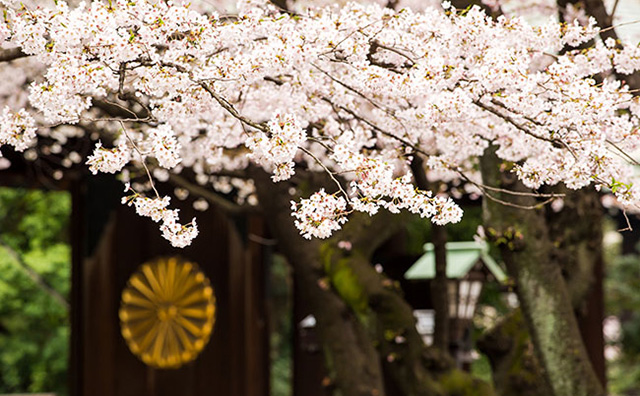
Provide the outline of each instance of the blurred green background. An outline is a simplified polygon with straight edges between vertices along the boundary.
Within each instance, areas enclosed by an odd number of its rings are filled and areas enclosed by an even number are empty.
[[[0,188],[0,393],[35,392],[54,392],[60,395],[67,395],[67,372],[69,344],[69,313],[67,299],[70,283],[71,254],[67,231],[71,208],[70,195],[64,192],[47,192],[35,190]]]

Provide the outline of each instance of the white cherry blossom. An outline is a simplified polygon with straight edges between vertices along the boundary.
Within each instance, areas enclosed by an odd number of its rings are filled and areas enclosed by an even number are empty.
[[[95,1],[74,8],[61,1],[53,8],[6,8],[6,21],[0,22],[0,38],[9,46],[20,47],[40,69],[39,75],[20,78],[31,81],[28,91],[7,100],[0,127],[0,144],[25,150],[39,137],[55,140],[60,153],[71,136],[57,124],[69,124],[95,142],[100,138],[115,148],[105,148],[99,141],[86,162],[91,172],[130,173],[139,179],[131,181],[138,192],[124,198],[138,213],[160,223],[162,234],[176,246],[187,246],[198,232],[195,220],[183,226],[167,197],[150,198],[155,183],[187,170],[198,184],[236,198],[239,203],[256,203],[255,186],[245,170],[256,165],[270,173],[274,182],[289,180],[298,172],[324,172],[336,183],[334,191],[310,191],[292,205],[294,221],[304,238],[327,237],[342,227],[351,212],[408,211],[430,219],[437,224],[460,221],[462,212],[451,198],[416,188],[410,169],[410,159],[420,156],[428,166],[429,179],[452,182],[462,175],[477,182],[477,162],[488,147],[496,146],[498,157],[531,189],[562,183],[571,188],[593,187],[608,189],[625,205],[638,208],[640,197],[630,155],[640,147],[639,120],[640,104],[623,84],[608,78],[597,84],[592,75],[629,74],[640,68],[639,46],[597,42],[590,48],[560,52],[564,47],[588,43],[599,33],[593,20],[569,8],[564,25],[551,20],[537,27],[520,18],[504,16],[492,20],[477,7],[459,13],[448,2],[416,12],[408,8],[396,11],[374,4],[308,7],[300,15],[284,14],[263,0],[241,1],[234,17],[202,13],[185,3],[115,0],[107,3]]]

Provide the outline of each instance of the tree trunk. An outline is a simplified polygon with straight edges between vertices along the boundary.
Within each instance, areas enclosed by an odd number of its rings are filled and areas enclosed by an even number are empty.
[[[446,250],[447,233],[445,227],[432,224],[432,242],[434,246],[435,260],[435,276],[431,283],[431,294],[435,313],[434,318],[435,322],[434,331],[434,347],[440,349],[444,354],[449,352],[450,333],[449,312],[448,280],[446,272],[447,263]]]
[[[426,396],[444,394],[443,390],[438,387],[427,368],[426,361],[425,347],[416,329],[412,308],[401,298],[395,285],[388,279],[373,269],[368,258],[356,251],[345,257],[337,251],[332,254],[326,250],[325,266],[332,283],[342,297],[356,313],[359,319],[366,325],[377,341],[377,348],[384,362],[384,368],[404,395]]]
[[[560,267],[567,284],[573,307],[577,317],[581,333],[591,362],[601,383],[606,385],[604,350],[604,340],[602,328],[602,322],[604,318],[604,303],[602,287],[603,277],[603,261],[602,243],[603,233],[602,229],[603,213],[599,194],[592,190],[581,190],[575,191],[560,189],[566,194],[562,210],[558,212],[547,209],[547,222],[553,247],[552,258]]]
[[[273,234],[277,238],[279,248],[285,255],[293,268],[295,279],[299,283],[302,296],[313,310],[320,339],[324,348],[328,369],[332,377],[335,394],[342,396],[385,396],[379,355],[365,329],[355,317],[349,307],[331,288],[324,286],[324,273],[319,258],[320,245],[317,240],[307,241],[302,238],[293,225],[288,198],[288,185],[284,183],[274,185],[267,174],[260,170],[253,169],[254,178],[261,204]]]
[[[492,389],[488,385],[453,367],[450,357],[440,350],[426,347],[415,326],[416,322],[412,308],[404,299],[398,286],[383,274],[376,271],[370,261],[373,250],[404,224],[405,217],[382,212],[373,217],[362,214],[354,215],[349,222],[333,241],[326,242],[323,251],[323,260],[325,269],[337,291],[356,313],[362,323],[375,333],[378,349],[383,360],[385,370],[403,395],[411,396],[428,395],[493,395]],[[347,251],[337,248],[336,241],[342,239],[352,241],[353,250]]]
[[[543,213],[538,209],[523,209],[522,207],[538,204],[534,197],[491,192],[497,198],[509,204],[502,204],[485,197],[483,204],[486,233],[499,247],[509,274],[515,281],[517,294],[540,362],[555,396],[600,396],[605,394],[590,363],[580,336],[569,293],[560,268],[550,257],[552,246]],[[495,155],[495,146],[487,149],[481,160],[481,168],[484,185],[526,192],[526,188],[519,183],[512,174],[499,172],[501,162]]]
[[[546,206],[546,219],[553,248],[552,259],[561,268],[571,299],[585,346],[591,362],[601,383],[605,385],[604,344],[602,330],[603,303],[602,292],[602,218],[603,214],[598,193],[591,190],[572,191],[558,186],[553,191],[566,194],[563,208],[558,212]],[[518,308],[505,318],[494,328],[486,332],[478,342],[479,349],[489,357],[493,368],[494,384],[498,393],[504,395],[547,395],[551,393],[545,381],[536,358],[530,352],[532,348],[530,336],[524,324],[521,312]]]
[[[537,359],[533,351],[533,346],[520,309],[516,309],[501,320],[496,326],[482,335],[477,342],[478,349],[488,357],[491,364],[493,380],[496,393],[502,396],[548,396],[552,393]]]
[[[447,264],[446,250],[447,234],[445,226],[440,226],[432,223],[432,242],[434,246],[435,264],[435,276],[431,283],[431,295],[435,312],[434,319],[435,324],[434,329],[434,339],[433,346],[439,349],[445,354],[449,354],[450,340],[450,324],[449,311],[448,280],[446,272]],[[427,178],[423,160],[416,152],[411,163],[411,168],[416,184],[419,189],[427,191],[431,189]]]
[[[384,395],[381,362],[387,375],[404,396],[452,395],[467,396],[493,395],[491,387],[467,374],[453,368],[450,359],[433,349],[426,348],[416,328],[412,308],[403,298],[397,285],[390,279],[376,271],[370,260],[374,250],[403,225],[406,217],[382,212],[373,217],[363,214],[353,214],[344,229],[328,240],[304,241],[293,225],[290,213],[288,186],[284,183],[274,185],[266,174],[259,170],[253,170],[260,201],[281,250],[293,266],[297,281],[305,283],[300,287],[307,290],[305,297],[313,306],[320,337],[326,351],[328,367],[333,376],[337,396]],[[350,241],[354,247],[350,250],[337,248],[340,240]]]

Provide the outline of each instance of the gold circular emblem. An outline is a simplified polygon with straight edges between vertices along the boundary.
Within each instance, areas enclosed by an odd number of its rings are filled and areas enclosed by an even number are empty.
[[[215,319],[215,298],[213,290],[208,279],[198,268],[196,264],[176,258],[161,258],[144,264],[132,275],[123,291],[119,313],[122,334],[132,352],[146,364],[153,367],[164,369],[177,368],[190,361],[194,360],[208,342],[211,335]]]

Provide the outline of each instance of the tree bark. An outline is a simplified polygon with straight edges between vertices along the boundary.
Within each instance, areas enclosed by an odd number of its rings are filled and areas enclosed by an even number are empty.
[[[573,191],[562,188],[559,192],[565,193],[564,205],[561,211],[555,212],[547,207],[547,222],[553,247],[552,259],[559,264],[565,279],[583,339],[591,362],[602,385],[606,384],[604,349],[604,340],[602,328],[602,322],[604,318],[604,303],[602,287],[603,277],[602,225],[603,213],[599,194],[595,191],[587,189]]]
[[[533,351],[533,346],[523,318],[522,311],[518,308],[505,317],[493,328],[483,334],[477,341],[478,349],[487,356],[491,364],[494,386],[496,393],[502,396],[548,396],[552,393],[543,373],[542,369]]]
[[[603,213],[599,200],[599,195],[595,191],[585,190],[572,191],[561,187],[555,187],[554,192],[566,194],[563,208],[559,211],[552,210],[550,206],[546,206],[546,219],[553,248],[551,258],[560,267],[568,289],[585,346],[593,367],[601,383],[605,385],[604,344],[602,332],[603,303],[601,286],[602,256],[602,219]],[[479,349],[489,357],[493,369],[494,383],[497,392],[502,395],[547,395],[551,393],[546,383],[537,359],[529,352],[533,350],[529,333],[525,327],[520,309],[516,309],[492,329],[486,332],[477,343]]]
[[[375,271],[372,267],[369,259],[357,251],[353,251],[347,256],[336,250],[325,250],[325,267],[328,275],[337,291],[356,313],[361,322],[365,323],[370,333],[375,337],[380,355],[384,362],[384,368],[404,395],[426,396],[444,394],[443,389],[439,388],[427,368],[426,350],[421,338],[416,329],[412,308],[403,300],[393,282]]]
[[[516,281],[516,289],[522,308],[539,360],[543,366],[545,375],[555,396],[600,396],[605,394],[590,363],[584,346],[582,342],[567,286],[562,276],[561,269],[550,257],[552,248],[548,229],[541,209],[529,210],[521,208],[537,204],[535,198],[530,196],[517,196],[501,193],[496,196],[514,206],[506,206],[485,197],[483,204],[484,215],[487,235],[499,246],[509,274]],[[480,161],[484,185],[524,192],[528,191],[513,175],[499,172],[501,162],[495,155],[495,147],[490,147]]]

